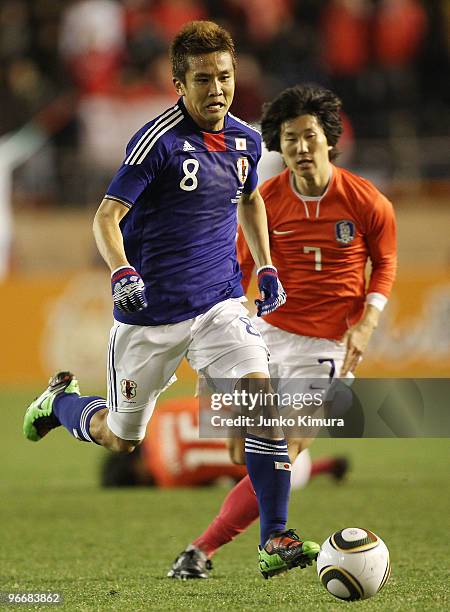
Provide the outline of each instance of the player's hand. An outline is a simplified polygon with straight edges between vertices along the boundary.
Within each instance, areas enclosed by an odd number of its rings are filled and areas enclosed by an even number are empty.
[[[145,294],[145,286],[142,278],[138,272],[132,267],[125,267],[117,268],[112,274],[111,279],[113,301],[116,307],[120,310],[127,313],[137,312],[145,309],[148,305]]]
[[[261,299],[254,300],[257,307],[257,316],[259,317],[267,315],[275,310],[286,302],[286,294],[282,285],[278,278],[277,268],[271,266],[262,266],[257,272],[259,290],[261,295]]]
[[[373,326],[362,321],[347,330],[342,339],[346,346],[346,352],[340,374],[341,377],[346,376],[349,372],[353,373],[362,357],[363,354],[367,346],[374,329]]]

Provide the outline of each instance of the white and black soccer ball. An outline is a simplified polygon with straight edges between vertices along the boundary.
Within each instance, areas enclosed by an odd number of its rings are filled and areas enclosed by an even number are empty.
[[[317,559],[317,570],[320,581],[330,594],[340,599],[350,601],[366,599],[376,594],[386,583],[390,575],[390,564],[388,547],[378,536],[369,530],[351,527],[340,530],[332,534],[323,544]]]

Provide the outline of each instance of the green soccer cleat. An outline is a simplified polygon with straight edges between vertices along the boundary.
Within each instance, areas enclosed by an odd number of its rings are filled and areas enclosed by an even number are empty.
[[[258,547],[259,559],[259,567],[262,574],[265,579],[289,571],[287,565],[281,558],[278,554],[270,554],[266,552],[264,548]]]
[[[282,532],[272,533],[263,548],[259,548],[259,565],[261,573],[265,579],[287,571],[295,567],[299,567],[304,568],[312,563],[317,557],[320,550],[320,545],[311,541],[301,541],[293,529]]]
[[[26,438],[31,441],[38,441],[46,435],[50,430],[60,426],[59,421],[53,413],[53,402],[55,398],[63,392],[80,394],[78,382],[74,375],[70,372],[59,372],[50,378],[48,386],[44,392],[29,405],[24,417],[23,428],[23,432]]]

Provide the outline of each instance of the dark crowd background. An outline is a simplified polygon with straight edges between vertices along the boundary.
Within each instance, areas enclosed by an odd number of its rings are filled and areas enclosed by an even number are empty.
[[[348,162],[357,168],[371,167],[387,177],[441,179],[447,172],[449,116],[449,72],[448,51],[450,4],[448,0],[125,0],[76,0],[72,1],[36,0],[2,0],[0,7],[0,135],[10,134],[31,121],[49,134],[48,154],[24,174],[23,189],[33,193],[36,200],[84,204],[96,197],[106,177],[113,171],[114,163],[89,165],[90,180],[97,171],[99,184],[84,192],[80,187],[83,170],[83,111],[87,100],[153,100],[162,102],[174,96],[167,53],[171,39],[187,20],[212,19],[226,27],[233,35],[239,55],[236,97],[231,110],[247,121],[258,122],[262,104],[284,88],[303,81],[312,81],[332,88],[342,97],[351,140],[359,144],[357,158]]]

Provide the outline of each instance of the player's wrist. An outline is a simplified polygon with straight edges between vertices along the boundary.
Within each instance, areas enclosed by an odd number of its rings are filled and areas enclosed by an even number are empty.
[[[376,292],[369,292],[366,297],[366,305],[367,309],[370,306],[376,308],[379,312],[383,311],[389,299],[384,295],[380,293]]]
[[[362,319],[359,324],[359,329],[364,330],[372,331],[377,327],[378,323],[378,319],[375,318],[370,316],[367,316]]]
[[[120,266],[111,271],[111,278],[112,278],[118,273],[122,271],[123,273],[125,270],[129,270],[131,274],[132,273],[137,273],[136,269],[132,266],[130,265],[124,265]]]
[[[120,266],[115,269],[111,277],[111,285],[114,305],[121,311],[127,313],[133,313],[138,312],[148,307],[148,302],[146,297],[144,281],[139,273],[134,267],[128,265],[126,266]]]
[[[261,273],[272,273],[277,276],[278,276],[278,272],[276,267],[272,265],[264,265],[256,270],[256,273],[258,277]]]
[[[378,325],[381,313],[381,311],[375,306],[366,303],[366,308],[362,319],[361,320],[361,326],[366,329],[374,330]]]

